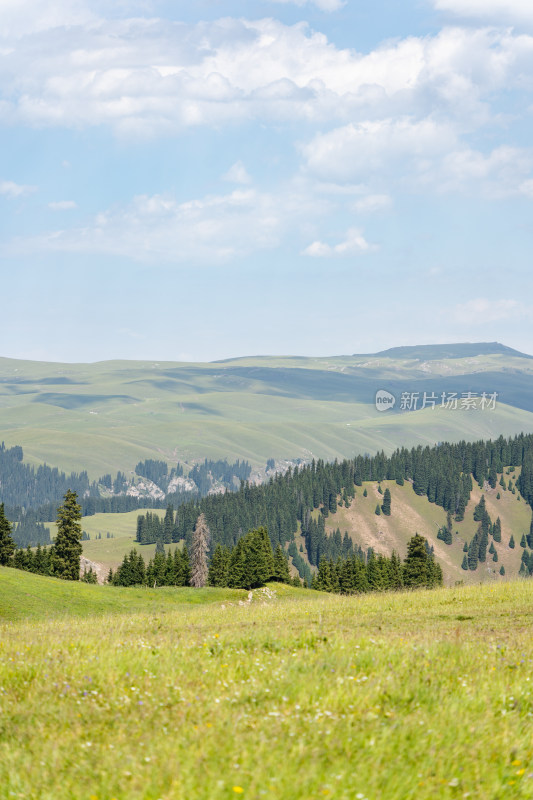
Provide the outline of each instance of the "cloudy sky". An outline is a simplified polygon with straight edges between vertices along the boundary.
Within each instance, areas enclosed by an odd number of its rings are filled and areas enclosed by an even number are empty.
[[[533,353],[533,137],[533,5],[530,0],[287,0],[171,0],[0,0],[0,256],[1,274],[0,355],[35,359],[81,361],[121,358],[203,360],[262,353],[317,355],[368,352],[399,344],[497,340]]]

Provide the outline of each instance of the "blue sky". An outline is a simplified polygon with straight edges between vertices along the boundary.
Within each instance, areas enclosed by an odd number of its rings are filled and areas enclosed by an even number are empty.
[[[533,7],[529,0],[357,0],[180,1],[3,0],[0,9],[0,263],[2,283],[1,355],[44,360],[91,361],[113,358],[205,360],[260,353],[319,355],[371,352],[390,346],[433,342],[497,340],[533,353],[531,254],[533,250]]]

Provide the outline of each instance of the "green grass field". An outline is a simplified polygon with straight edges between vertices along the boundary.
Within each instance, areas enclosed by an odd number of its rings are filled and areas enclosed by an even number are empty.
[[[155,544],[141,546],[135,543],[136,525],[138,515],[146,513],[143,509],[121,514],[99,514],[82,518],[82,528],[91,536],[90,541],[83,541],[83,554],[86,558],[99,564],[107,572],[111,566],[114,570],[122,561],[124,556],[135,546],[141,553],[147,563],[153,557],[155,553]],[[163,518],[166,511],[150,509],[151,512]],[[113,534],[113,538],[107,538],[108,532]],[[101,533],[102,539],[95,538]]]
[[[438,441],[497,437],[533,430],[533,359],[499,354],[465,358],[437,358],[438,348],[430,361],[401,358],[354,356],[330,358],[257,357],[205,364],[112,361],[93,364],[56,364],[0,359],[0,436],[8,446],[22,445],[26,459],[33,463],[47,463],[65,470],[87,470],[92,478],[119,471],[132,471],[139,460],[152,458],[191,463],[206,458],[247,459],[254,467],[264,468],[267,458],[296,459],[350,457],[359,452],[391,451],[401,445],[433,444]],[[494,411],[470,412],[427,409],[403,414],[380,414],[374,406],[375,391],[388,388],[399,396],[402,391],[434,392],[449,391],[498,391],[501,399]]]
[[[422,592],[345,598],[283,587],[255,592],[252,603],[240,605],[226,592],[200,591],[201,606],[189,603],[196,590],[123,590],[66,584],[58,601],[56,581],[0,568],[0,618],[7,600],[17,607],[38,587],[40,603],[18,610],[19,620],[0,623],[0,799],[21,797],[43,800],[164,800],[248,798],[370,800],[427,800],[435,798],[531,798],[533,794],[532,695],[531,685],[533,584],[529,581]],[[157,606],[144,599],[151,595],[158,597]],[[78,616],[82,598],[86,613]]]

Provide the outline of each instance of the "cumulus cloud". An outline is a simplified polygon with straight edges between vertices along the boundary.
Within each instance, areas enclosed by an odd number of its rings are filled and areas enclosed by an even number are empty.
[[[487,323],[492,323],[497,321],[517,319],[532,312],[523,303],[513,299],[508,299],[492,300],[485,298],[478,298],[467,301],[465,304],[458,304],[452,311],[452,316],[453,320],[460,324],[476,326]]]
[[[288,26],[276,20],[227,19],[190,25],[158,19],[124,19],[96,20],[88,15],[86,22],[66,28],[52,26],[53,18],[25,37],[0,36],[3,58],[0,72],[1,118],[7,123],[75,127],[109,125],[118,133],[144,135],[167,134],[186,127],[252,120],[270,121],[341,122],[372,120],[411,114],[424,117],[433,110],[476,126],[489,118],[492,93],[533,81],[533,36],[514,36],[510,31],[446,29],[434,36],[409,38],[382,46],[365,55],[332,45],[323,34],[311,31],[305,23]],[[83,12],[74,6],[64,19],[83,19]],[[31,0],[24,0],[26,17]],[[63,19],[56,7],[57,22]],[[43,20],[47,6],[42,2]]]
[[[71,201],[65,200],[67,201],[60,201],[52,202],[48,203],[48,208],[54,211],[72,210],[77,208],[77,204],[75,201]]]
[[[454,124],[429,118],[420,120],[403,118],[382,120],[342,126],[324,134],[318,134],[301,148],[308,171],[322,181],[348,182],[361,181],[384,181],[417,190],[429,189],[438,192],[482,193],[485,197],[533,196],[533,149],[500,146],[485,154],[465,145]],[[361,200],[360,210],[364,210],[365,203],[376,202],[368,199]]]
[[[25,196],[33,193],[37,191],[37,187],[28,185],[21,185],[11,181],[0,181],[0,194],[11,198],[15,198]]]
[[[251,178],[242,162],[238,161],[230,167],[230,169],[223,175],[223,179],[228,182],[246,185],[251,183]]]
[[[367,242],[361,230],[356,228],[352,228],[347,231],[345,240],[335,245],[330,245],[321,241],[314,241],[301,254],[317,258],[330,257],[343,257],[359,255],[376,249],[376,246]]]
[[[513,21],[533,23],[533,6],[529,0],[434,0],[434,4],[437,9],[451,12],[459,16],[496,20],[500,20],[505,22]]]

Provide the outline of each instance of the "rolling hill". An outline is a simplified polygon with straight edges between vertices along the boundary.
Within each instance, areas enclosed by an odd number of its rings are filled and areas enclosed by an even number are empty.
[[[491,437],[533,430],[533,358],[501,345],[483,343],[397,348],[372,355],[323,358],[283,357],[251,357],[210,363],[136,362],[112,361],[89,364],[60,364],[0,359],[0,436],[8,446],[22,445],[26,459],[32,463],[46,463],[64,470],[88,470],[90,477],[131,470],[140,459],[151,458],[191,463],[208,458],[246,459],[259,470],[269,458],[286,460],[347,457],[359,452],[392,451],[396,446]],[[441,408],[441,395],[498,393],[496,408],[469,410]],[[380,389],[392,393],[398,399],[393,410],[381,414],[376,408],[375,396]],[[418,395],[417,410],[401,409],[402,394]],[[420,408],[424,394],[437,398],[436,407]]]

